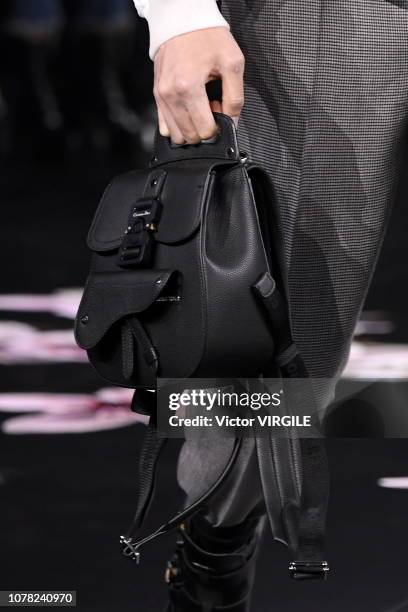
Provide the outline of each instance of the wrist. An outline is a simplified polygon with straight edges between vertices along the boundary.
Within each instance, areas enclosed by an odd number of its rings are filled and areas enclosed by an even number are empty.
[[[218,27],[224,27],[229,29],[229,24],[223,17],[220,12],[217,5],[216,0],[150,0],[148,6],[145,10],[145,15],[149,23],[150,39],[150,47],[149,54],[152,60],[161,45],[168,40],[175,37],[192,31]]]

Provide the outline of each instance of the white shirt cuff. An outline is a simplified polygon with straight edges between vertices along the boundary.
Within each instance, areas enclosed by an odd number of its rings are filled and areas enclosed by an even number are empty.
[[[230,27],[219,11],[216,0],[134,0],[136,8],[140,16],[146,18],[149,24],[150,38],[150,45],[149,54],[152,60],[160,45],[169,39],[182,34],[196,30],[215,27]]]

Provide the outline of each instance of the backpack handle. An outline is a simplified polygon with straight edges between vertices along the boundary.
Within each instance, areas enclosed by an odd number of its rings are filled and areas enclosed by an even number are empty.
[[[209,159],[224,160],[230,162],[240,160],[236,129],[234,122],[229,116],[219,113],[214,113],[214,117],[219,130],[217,134],[212,138],[201,142],[197,144],[174,145],[169,138],[160,135],[159,130],[156,131],[153,154],[150,164],[151,167],[156,167],[170,162],[177,161],[197,159]]]

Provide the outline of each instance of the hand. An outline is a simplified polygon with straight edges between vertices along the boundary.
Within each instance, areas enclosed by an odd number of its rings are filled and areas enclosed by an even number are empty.
[[[217,130],[212,111],[223,112],[237,121],[243,106],[244,98],[243,87],[244,57],[236,42],[228,29],[224,27],[216,27],[190,32],[173,38],[161,45],[154,58],[154,94],[158,110],[159,128],[161,135],[169,137],[175,144],[193,144],[214,136]],[[215,79],[222,79],[222,101],[210,103],[205,88],[206,83]]]

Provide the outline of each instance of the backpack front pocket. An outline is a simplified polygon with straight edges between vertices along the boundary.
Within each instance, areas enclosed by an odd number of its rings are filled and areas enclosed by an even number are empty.
[[[101,376],[113,383],[126,386],[136,386],[137,380],[141,379],[154,386],[160,368],[159,351],[152,343],[149,331],[149,321],[156,322],[167,316],[168,308],[175,308],[180,299],[180,285],[177,272],[166,270],[148,270],[142,269],[137,271],[91,273],[88,278],[75,323],[75,335],[78,345],[87,351],[91,362]]]

